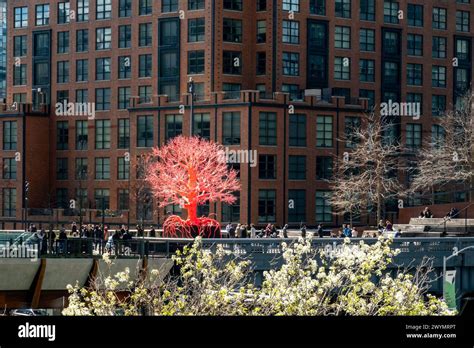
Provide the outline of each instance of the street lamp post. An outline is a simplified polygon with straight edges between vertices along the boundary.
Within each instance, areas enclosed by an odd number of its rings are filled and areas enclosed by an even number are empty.
[[[191,77],[188,84],[188,93],[191,94],[190,113],[190,138],[193,134],[193,128],[194,110],[194,105],[195,89],[195,85],[193,80],[192,77]]]
[[[463,253],[468,250],[474,249],[474,246],[469,246],[459,250],[458,250],[456,246],[455,248],[454,246],[452,255],[448,256],[449,257],[444,256],[443,259],[443,299],[446,300],[445,295],[446,286],[445,282],[446,278],[446,274],[447,262],[454,257],[456,257],[460,254]]]

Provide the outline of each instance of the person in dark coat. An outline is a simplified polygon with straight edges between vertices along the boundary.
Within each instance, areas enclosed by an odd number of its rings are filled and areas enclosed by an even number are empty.
[[[317,231],[319,238],[323,238],[323,233],[324,233],[322,224],[319,224],[317,228]]]

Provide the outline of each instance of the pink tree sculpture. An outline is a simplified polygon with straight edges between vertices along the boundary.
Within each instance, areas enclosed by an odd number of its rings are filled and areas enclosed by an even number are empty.
[[[237,171],[228,168],[226,161],[224,149],[222,145],[196,137],[190,137],[179,136],[172,139],[165,145],[159,148],[154,148],[149,159],[147,174],[147,179],[151,186],[153,192],[162,207],[172,204],[178,204],[187,210],[189,219],[183,220],[178,216],[169,216],[164,223],[164,234],[168,237],[182,237],[191,238],[199,235],[206,238],[213,237],[220,237],[220,224],[215,220],[208,217],[197,217],[197,206],[210,202],[220,201],[229,204],[235,203],[236,198],[232,193],[240,189],[240,183],[237,178]]]

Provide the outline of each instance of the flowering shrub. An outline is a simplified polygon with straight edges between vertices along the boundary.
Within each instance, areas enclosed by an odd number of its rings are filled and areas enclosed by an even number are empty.
[[[311,236],[306,239],[301,238],[293,244],[282,243],[283,265],[278,269],[264,272],[262,287],[253,287],[251,263],[237,258],[219,245],[212,252],[203,248],[201,239],[197,238],[192,246],[184,247],[182,251],[177,251],[173,259],[180,270],[178,276],[167,276],[164,281],[158,281],[159,271],[153,271],[149,280],[130,281],[130,269],[105,278],[98,277],[89,289],[70,286],[69,306],[63,311],[64,315],[281,315],[299,316],[352,315],[454,315],[442,300],[427,294],[431,269],[430,262],[426,260],[413,272],[399,270],[394,276],[387,269],[394,257],[400,251],[390,248],[391,240],[382,238],[372,245],[361,242],[353,246],[349,239],[344,240],[344,244],[337,254],[328,255],[324,250],[315,250],[311,245]]]

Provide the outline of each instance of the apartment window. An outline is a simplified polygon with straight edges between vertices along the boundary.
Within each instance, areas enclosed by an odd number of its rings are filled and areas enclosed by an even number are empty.
[[[299,44],[300,41],[299,36],[299,22],[297,21],[287,20],[283,20],[283,33],[282,42],[284,43],[295,44]]]
[[[153,116],[138,116],[137,121],[137,147],[153,147]]]
[[[205,0],[188,0],[188,10],[200,10],[205,8]]]
[[[78,180],[87,180],[88,168],[87,158],[76,158],[75,161],[75,179]]]
[[[351,47],[351,29],[350,27],[340,26],[336,26],[335,29],[335,48],[344,49],[350,49]]]
[[[139,104],[147,103],[151,103],[152,87],[148,85],[146,86],[139,86]]]
[[[310,13],[313,14],[324,16],[326,15],[326,0],[310,0]]]
[[[26,35],[22,35],[20,36],[14,36],[14,57],[23,57],[27,55],[27,37]]]
[[[4,158],[3,161],[3,179],[9,179],[9,180],[18,178],[17,177],[17,164],[15,160],[15,158]]]
[[[422,126],[419,124],[407,124],[406,127],[406,144],[407,148],[413,150],[418,149],[421,147],[422,139]]]
[[[89,19],[89,0],[77,0],[77,21],[79,22],[88,21]]]
[[[257,43],[265,43],[266,41],[266,21],[264,20],[260,20],[258,21],[257,22]]]
[[[390,31],[386,31],[384,34],[384,40],[383,47],[384,53],[388,55],[395,54],[399,54],[400,52],[400,42],[398,33]]]
[[[257,52],[257,62],[256,71],[257,75],[265,75],[266,73],[266,52]]]
[[[410,103],[419,105],[420,109],[420,115],[422,114],[423,110],[423,94],[419,93],[407,93],[407,102]]]
[[[407,64],[407,84],[410,85],[417,86],[421,86],[423,81],[423,65],[421,64]]]
[[[375,80],[375,60],[361,59],[359,62],[359,70],[360,81],[363,82],[374,82]]]
[[[372,52],[375,51],[375,30],[369,29],[360,29],[360,50],[363,51],[368,51]]]
[[[97,58],[96,61],[96,80],[100,81],[103,80],[110,80],[111,74],[111,65],[110,58]]]
[[[302,100],[302,93],[300,89],[299,85],[295,84],[283,84],[282,87],[282,92],[287,94],[288,92],[290,101],[298,100]]]
[[[374,90],[360,89],[359,93],[359,97],[368,99],[368,108],[371,109],[374,107],[375,103],[375,92]]]
[[[111,29],[112,28],[109,27],[105,28],[97,28],[96,31],[96,50],[101,50],[110,49],[111,47]]]
[[[140,47],[151,46],[152,38],[152,24],[150,23],[143,23],[139,25],[139,45]]]
[[[14,65],[13,76],[13,84],[16,86],[22,85],[26,85],[27,83],[27,65],[25,64],[21,64],[18,66]]]
[[[442,66],[433,66],[432,69],[432,87],[440,87],[445,88],[446,86],[446,67]]]
[[[241,43],[242,41],[242,22],[241,20],[233,19],[228,19],[224,18],[223,23],[223,41],[228,42]]]
[[[97,0],[96,5],[96,19],[100,20],[101,19],[110,19],[111,17],[111,8],[112,10],[111,0]]]
[[[70,15],[69,17],[70,11],[70,3],[68,2],[59,2],[58,5],[58,24],[62,24],[69,23],[70,21]]]
[[[333,146],[333,120],[332,116],[317,116],[317,133],[316,146],[324,148]]]
[[[15,217],[16,215],[16,189],[14,188],[3,188],[2,191],[2,199],[3,197],[2,204],[2,215],[5,217]]]
[[[455,56],[461,61],[470,61],[471,59],[470,47],[471,47],[470,41],[471,40],[467,39],[456,38],[456,45]]]
[[[111,143],[111,121],[109,120],[96,120],[95,123],[95,149],[110,149]]]
[[[399,83],[399,67],[398,63],[392,62],[384,62],[383,81],[388,84],[393,85],[395,85]]]
[[[120,25],[119,28],[119,48],[130,48],[131,46],[131,40],[132,34],[131,25]]]
[[[119,0],[119,17],[129,17],[131,16],[132,0]]]
[[[316,222],[321,223],[327,222],[326,223],[332,222],[333,216],[332,208],[330,203],[331,191],[316,191]]]
[[[39,5],[36,5],[36,26],[40,26],[49,25],[49,19],[50,15],[49,4],[43,4]]]
[[[118,119],[118,148],[121,149],[128,149],[130,144],[130,124],[129,119]]]
[[[443,37],[435,37],[437,36],[433,37],[432,48],[432,57],[435,58],[446,58],[447,56],[447,38]]]
[[[88,34],[88,30],[86,29],[76,30],[76,52],[84,52],[88,51],[88,40],[89,42]]]
[[[384,0],[384,22],[387,23],[394,24],[398,24],[399,22],[399,16],[398,18],[399,12],[399,3],[395,1],[389,0]]]
[[[306,140],[307,123],[306,122],[306,115],[300,114],[291,114],[289,120],[290,124],[289,135],[289,146],[298,147],[304,147],[307,145]]]
[[[289,180],[305,180],[306,178],[306,156],[291,156],[290,154],[289,159]]]
[[[288,197],[289,201],[293,202],[293,205],[289,207],[288,212],[288,222],[297,223],[301,223],[306,221],[306,190],[288,190]]]
[[[162,12],[165,13],[170,12],[174,12],[178,10],[178,0],[162,0]]]
[[[120,180],[127,180],[129,179],[130,167],[130,161],[127,161],[125,157],[120,157],[118,158],[117,167],[118,172],[117,175],[117,179]]]
[[[267,223],[276,221],[276,190],[259,190],[258,209],[258,219],[259,223]]]
[[[60,61],[58,62],[57,63],[57,83],[65,83],[69,82],[69,62],[67,61]]]
[[[123,109],[121,110],[128,109],[130,105],[131,90],[130,87],[119,87],[118,90],[118,109]]]
[[[66,158],[57,158],[56,163],[56,179],[59,180],[67,180],[68,178],[68,159]]]
[[[129,190],[127,189],[119,189],[118,192],[118,209],[121,210],[129,210]]]
[[[243,1],[241,0],[224,0],[223,3],[223,5],[224,9],[229,10],[242,11],[243,7]]]
[[[407,11],[407,13],[408,25],[413,26],[419,27],[423,27],[423,5],[408,4]]]
[[[205,19],[203,18],[197,18],[193,19],[189,19],[188,22],[188,42],[200,42],[205,41]]]
[[[328,180],[332,179],[333,173],[333,159],[332,157],[324,156],[320,156],[316,157],[316,179],[319,180]]]
[[[94,194],[95,206],[97,210],[106,210],[110,208],[110,194],[109,189],[95,189]]]
[[[299,76],[299,53],[287,52],[283,52],[283,73],[284,75],[293,76]]]
[[[118,66],[119,72],[118,70],[119,79],[127,79],[131,78],[131,56],[120,56],[118,59]]]
[[[349,80],[350,78],[350,58],[339,57],[335,57],[334,69],[334,78],[340,80]]]
[[[86,59],[76,60],[76,80],[77,82],[81,82],[88,81],[88,60]]]
[[[110,110],[110,88],[97,88],[95,92],[95,97],[96,97],[95,101],[96,105],[96,110],[101,111],[106,110]]]
[[[78,89],[80,90],[76,90],[76,97],[75,99],[77,103],[87,103],[88,101],[88,90],[86,89]]]
[[[255,1],[257,2],[257,11],[266,11],[267,7],[267,0],[259,0]]]
[[[69,101],[69,90],[58,90],[56,95],[57,97],[57,102],[62,104],[66,103],[66,105]]]
[[[205,139],[210,139],[210,114],[206,113],[199,113],[194,115],[193,122],[193,135],[198,136]]]
[[[100,157],[96,158],[95,159],[95,179],[98,180],[109,180],[110,178],[110,158]]]
[[[288,11],[299,12],[299,8],[300,4],[298,3],[301,1],[297,0],[283,0],[283,9],[284,11]]]
[[[76,150],[87,150],[88,144],[88,121],[78,120],[80,121],[76,121],[76,140],[75,138],[76,147],[75,145]]]
[[[241,75],[242,73],[242,54],[241,52],[229,51],[224,51],[223,54],[223,74]]]
[[[359,143],[359,139],[357,135],[361,128],[361,121],[360,117],[356,117],[346,116],[344,121],[345,123],[344,133],[345,145],[346,148],[355,148],[358,143]]]
[[[347,18],[351,18],[351,0],[335,0],[335,13],[336,17]]]
[[[461,68],[457,68],[455,74],[456,72],[455,83],[455,90],[459,93],[457,94],[462,94],[466,93],[469,88],[470,82],[470,74],[468,70],[469,69]]]
[[[432,98],[432,115],[435,116],[440,116],[444,114],[446,110],[446,96],[444,95],[433,95]]]
[[[259,145],[276,146],[277,136],[276,113],[264,112],[260,112],[259,117]]]
[[[26,103],[26,93],[14,93],[13,96],[13,102],[20,103]]]
[[[152,71],[152,55],[150,54],[146,54],[144,55],[139,55],[139,77],[151,77]]]
[[[259,179],[266,180],[271,180],[276,179],[276,156],[274,155],[259,155],[258,166],[259,164]]]
[[[233,195],[237,197],[237,200],[232,204],[228,204],[222,203],[222,222],[227,222],[240,221],[240,192],[235,192]]]
[[[28,26],[28,7],[18,7],[14,8],[14,28],[24,28]]]
[[[223,112],[223,145],[240,145],[241,140],[240,117],[240,112]]]
[[[183,116],[181,115],[166,115],[165,135],[166,141],[167,141],[173,138],[182,134],[183,130]]]
[[[139,3],[139,15],[147,15],[152,14],[152,0],[140,0]]]
[[[409,55],[416,56],[423,56],[423,35],[409,34],[407,36],[407,51]]]
[[[69,31],[65,31],[63,32],[58,32],[57,52],[58,54],[65,53],[69,53]]]
[[[68,148],[69,133],[68,128],[68,121],[58,121],[56,125],[56,144],[57,150],[67,150]]]
[[[225,92],[224,97],[224,99],[238,99],[240,98],[241,84],[229,83],[223,83],[223,87],[222,88],[223,92]]]
[[[188,51],[188,74],[203,74],[205,71],[205,52],[204,50],[200,50],[198,51]]]
[[[443,8],[434,7],[433,9],[432,18],[432,25],[434,29],[437,29],[446,30],[447,26],[447,9]]]
[[[3,150],[16,150],[17,148],[17,122],[15,121],[3,121]]]
[[[371,21],[375,21],[375,0],[360,0],[360,19],[362,20]]]
[[[456,11],[456,30],[458,31],[465,32],[469,32],[470,30],[470,12],[466,11]]]

